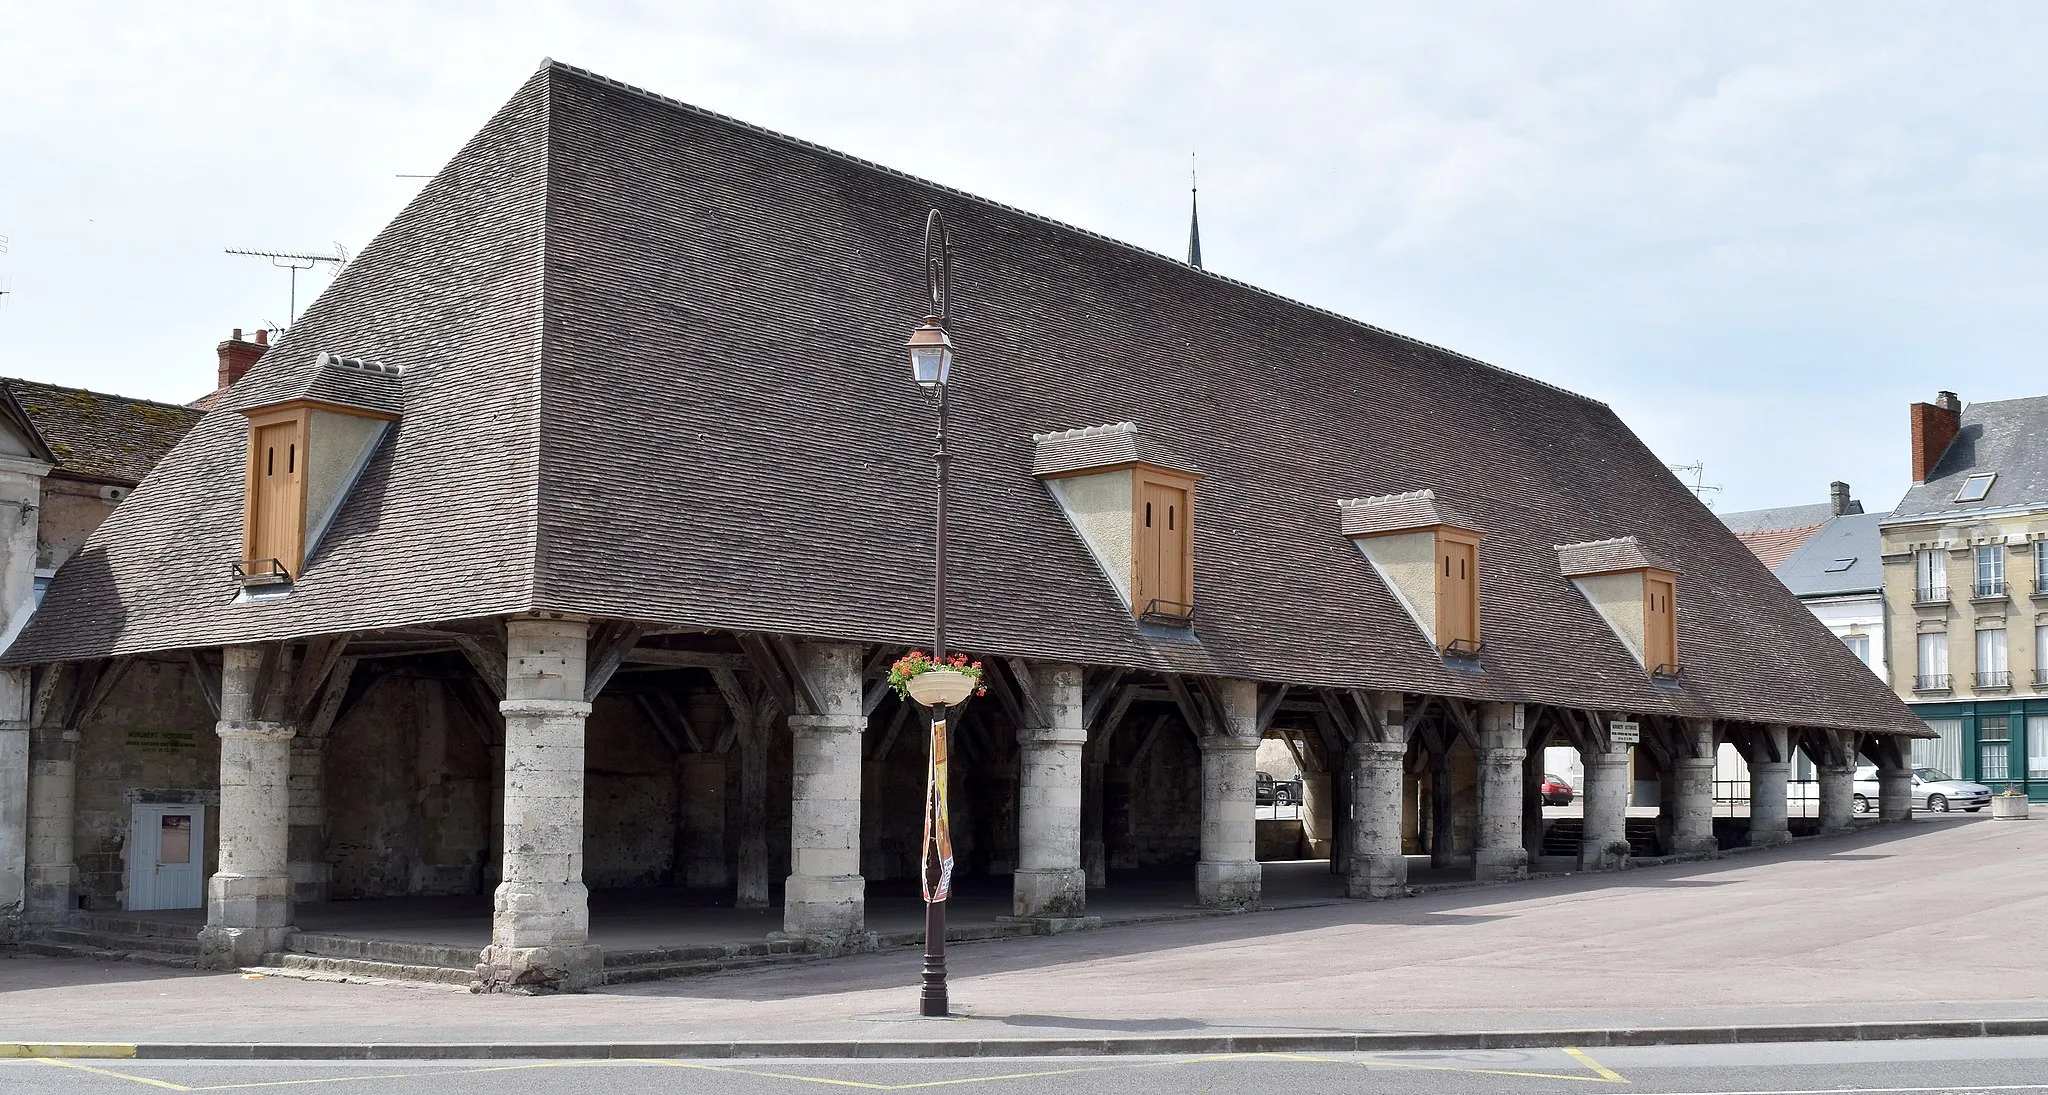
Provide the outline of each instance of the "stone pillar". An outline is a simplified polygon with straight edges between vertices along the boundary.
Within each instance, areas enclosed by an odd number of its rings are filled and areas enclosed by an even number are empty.
[[[793,739],[792,792],[792,872],[785,885],[784,930],[787,934],[844,942],[864,933],[865,882],[860,872],[861,741],[866,719],[862,712],[861,647],[849,644],[806,643],[799,647],[800,670],[824,708],[823,712],[788,717]]]
[[[0,670],[0,946],[15,942],[20,936],[26,906],[30,735],[26,715],[27,669]]]
[[[289,778],[294,727],[283,718],[276,685],[265,695],[258,695],[267,650],[261,646],[225,647],[220,697],[219,851],[217,872],[209,879],[207,924],[199,934],[202,965],[230,969],[260,963],[265,955],[280,951],[292,928],[289,859]],[[288,653],[273,650],[273,681],[290,681],[293,665]]]
[[[76,906],[77,868],[75,864],[76,754],[81,735],[77,729],[61,727],[37,727],[27,732],[28,757],[24,919],[29,925],[48,926],[61,923]]]
[[[677,886],[694,889],[701,888],[721,889],[731,883],[725,852],[727,767],[725,755],[696,753],[679,757],[679,812],[675,878]]]
[[[1018,860],[1013,875],[1013,912],[1016,917],[1047,918],[1079,918],[1085,911],[1086,878],[1081,858],[1082,754],[1085,741],[1082,672],[1077,665],[1039,663],[1032,672],[1037,703],[1049,726],[1019,728],[1019,779]]]
[[[1303,798],[1300,814],[1307,854],[1311,858],[1329,858],[1334,854],[1333,795],[1332,775],[1328,772],[1312,772],[1304,770],[1301,774]]]
[[[1626,810],[1631,779],[1632,748],[1624,743],[1604,751],[1583,753],[1585,767],[1582,800],[1583,825],[1578,867],[1583,871],[1623,869],[1628,865],[1630,855],[1626,829]]]
[[[1748,763],[1751,783],[1750,796],[1749,844],[1754,847],[1786,843],[1792,839],[1789,822],[1790,745],[1788,728],[1780,724],[1764,727],[1761,732],[1769,737],[1768,748],[1756,748]]]
[[[1225,680],[1218,683],[1223,702],[1224,735],[1209,735],[1200,740],[1202,779],[1200,860],[1197,865],[1197,892],[1200,903],[1211,908],[1248,909],[1258,906],[1264,873],[1256,857],[1256,768],[1258,687],[1255,681]]]
[[[1719,852],[1713,826],[1713,784],[1716,744],[1712,719],[1689,719],[1684,721],[1682,731],[1691,750],[1680,749],[1673,757],[1671,779],[1672,793],[1661,808],[1670,812],[1672,855],[1713,855]]]
[[[1407,745],[1399,706],[1395,706],[1386,724],[1389,735],[1397,740],[1355,742],[1349,751],[1349,767],[1353,790],[1353,837],[1346,892],[1353,898],[1383,898],[1405,896],[1408,871],[1402,845],[1403,799]]]
[[[1911,822],[1914,802],[1912,783],[1912,769],[1908,763],[1888,761],[1879,765],[1878,773],[1879,791],[1878,814],[1882,822]]]
[[[1523,840],[1523,769],[1526,755],[1520,704],[1488,703],[1482,705],[1478,767],[1479,824],[1474,859],[1474,876],[1481,881],[1501,881],[1528,877],[1528,856]]]
[[[1820,826],[1823,832],[1843,832],[1853,828],[1854,801],[1853,778],[1855,768],[1853,764],[1819,764],[1818,769]]]
[[[1105,771],[1103,763],[1090,761],[1084,764],[1082,789],[1083,805],[1082,865],[1088,889],[1106,888],[1107,851],[1105,837],[1104,796]]]
[[[500,709],[505,718],[502,866],[494,900],[492,943],[482,951],[473,991],[529,993],[582,990],[602,983],[602,951],[588,942],[588,893],[582,878],[585,815],[586,721],[592,706],[584,700],[589,625],[584,620],[518,619],[507,621],[507,685]]]
[[[316,903],[328,900],[330,869],[326,856],[326,818],[324,800],[324,740],[296,735],[290,742],[290,768],[288,782],[288,869],[294,903]]]

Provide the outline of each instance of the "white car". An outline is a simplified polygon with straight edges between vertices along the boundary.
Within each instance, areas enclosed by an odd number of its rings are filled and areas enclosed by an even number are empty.
[[[1947,812],[1955,808],[1975,813],[1990,804],[1991,789],[1981,784],[1953,779],[1938,769],[1920,766],[1912,771],[1912,796],[1915,807],[1934,812]],[[1855,772],[1853,788],[1853,810],[1858,813],[1868,813],[1879,798],[1880,793],[1877,768],[1864,766]]]

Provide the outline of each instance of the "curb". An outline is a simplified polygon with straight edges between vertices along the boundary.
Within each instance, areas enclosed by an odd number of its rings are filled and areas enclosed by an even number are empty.
[[[2048,1018],[1744,1026],[1457,1032],[1269,1034],[1094,1038],[570,1043],[2,1043],[0,1058],[76,1058],[164,1060],[619,1059],[829,1058],[834,1059],[990,1058],[1139,1055],[1160,1056],[1302,1052],[1376,1052],[1775,1043],[1813,1041],[1871,1041],[2048,1035]]]

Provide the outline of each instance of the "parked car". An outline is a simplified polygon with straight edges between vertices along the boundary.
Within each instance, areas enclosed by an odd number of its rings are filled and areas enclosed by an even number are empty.
[[[1981,784],[1954,779],[1938,769],[1918,766],[1912,772],[1912,798],[1914,807],[1934,812],[1946,812],[1959,808],[1969,812],[1977,812],[1990,804],[1991,789]],[[1865,766],[1855,771],[1853,787],[1853,810],[1858,813],[1868,813],[1879,799],[1880,792],[1877,770],[1874,766]]]
[[[1302,781],[1298,778],[1282,781],[1265,771],[1257,771],[1256,776],[1255,805],[1289,806],[1302,801]]]
[[[1573,800],[1574,788],[1558,775],[1546,773],[1541,786],[1542,804],[1546,806],[1569,806]]]

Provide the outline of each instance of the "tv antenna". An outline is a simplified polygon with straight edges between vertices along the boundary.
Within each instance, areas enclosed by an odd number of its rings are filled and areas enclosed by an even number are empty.
[[[287,326],[296,319],[296,278],[299,271],[312,269],[323,262],[335,265],[337,275],[349,258],[345,249],[337,241],[331,254],[304,252],[226,248],[225,253],[246,256],[268,258],[273,266],[290,270],[290,291]]]
[[[4,308],[6,298],[11,292],[11,280],[4,276],[0,276],[0,308]],[[0,255],[8,254],[9,249],[9,237],[0,234]]]
[[[1677,464],[1669,466],[1672,471],[1679,473],[1689,473],[1691,478],[1689,482],[1682,481],[1702,503],[1710,507],[1714,504],[1707,496],[1711,493],[1719,493],[1723,488],[1718,485],[1709,485],[1704,483],[1704,461],[1690,464]]]

